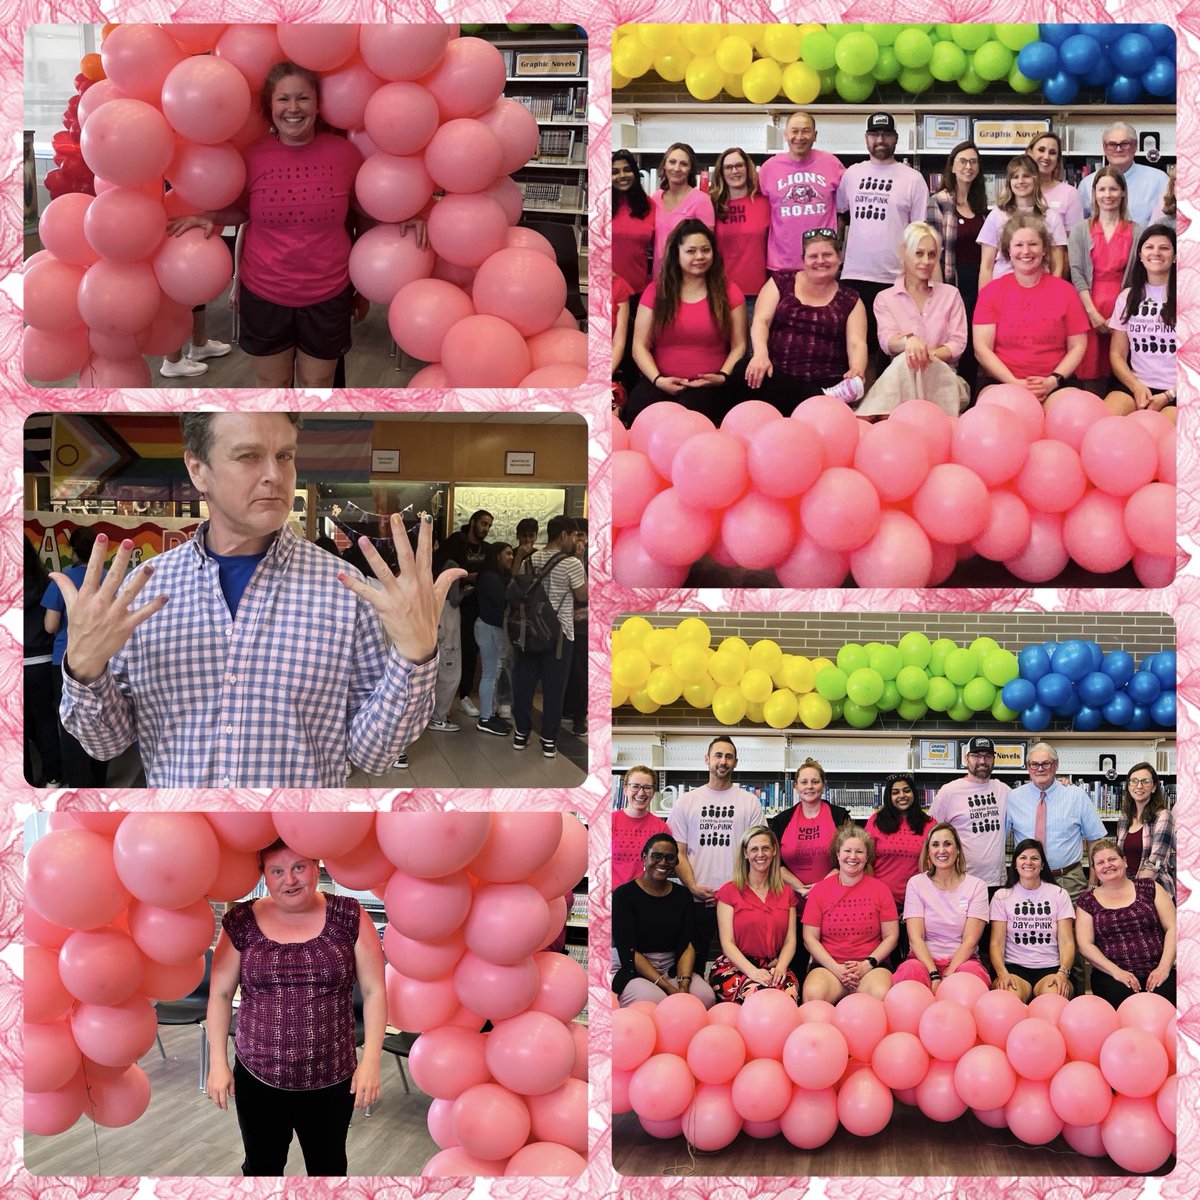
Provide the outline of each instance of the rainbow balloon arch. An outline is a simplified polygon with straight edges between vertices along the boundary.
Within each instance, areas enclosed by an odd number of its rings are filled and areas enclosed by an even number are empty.
[[[227,208],[237,201],[246,183],[245,150],[269,131],[256,99],[270,68],[288,59],[320,75],[320,117],[347,136],[365,157],[355,184],[356,203],[376,224],[354,244],[349,275],[360,296],[388,307],[388,328],[399,349],[425,364],[407,387],[579,387],[586,377],[587,338],[566,308],[567,285],[548,238],[522,227],[523,194],[511,175],[537,154],[540,130],[529,108],[502,96],[507,72],[501,51],[484,39],[459,36],[458,25],[124,25],[106,26],[101,51],[82,60],[76,112],[82,162],[96,177],[93,189],[56,196],[38,222],[43,249],[25,262],[23,363],[27,379],[53,383],[79,372],[83,387],[148,387],[152,380],[146,356],[175,354],[190,338],[193,307],[216,300],[230,283],[234,263],[222,239],[195,229],[175,238],[165,235],[168,219]],[[422,250],[401,223],[427,217],[429,246]]]
[[[891,722],[909,724],[925,719],[1016,724],[1029,733],[1044,732],[1056,720],[1081,733],[1113,728],[1131,732],[1176,728],[1176,652],[1169,648],[1144,656],[1140,664],[1123,648],[1104,652],[1096,641],[1076,639],[1027,645],[1014,652],[983,635],[966,646],[913,629],[894,644],[846,642],[832,658],[787,654],[775,640],[762,639],[750,644],[738,636],[725,637],[714,648],[711,630],[700,617],[686,617],[674,626],[653,627],[644,616],[626,618],[611,636],[612,708],[628,705],[647,716],[681,700],[731,727],[747,720],[780,731],[796,728],[818,731],[837,721],[857,730]]]
[[[801,1150],[814,1150],[828,1142],[840,1127],[859,1137],[872,1137],[887,1128],[898,1103],[915,1106],[933,1123],[955,1122],[970,1110],[985,1126],[1010,1132],[1030,1145],[1045,1145],[1061,1135],[1080,1155],[1110,1158],[1126,1171],[1141,1174],[1159,1170],[1174,1152],[1176,1123],[1176,1009],[1155,993],[1136,993],[1115,1010],[1102,997],[1041,995],[1026,1006],[1012,992],[990,991],[977,976],[954,974],[936,992],[911,979],[894,985],[882,999],[854,993],[834,1006],[822,1001],[795,1002],[779,990],[756,991],[741,1005],[721,1002],[707,1012],[699,999],[685,993],[666,996],[658,1005],[643,1000],[612,1013],[613,1113],[635,1112],[644,1131],[661,1139],[683,1136],[696,1150],[718,1153],[742,1133],[756,1139],[782,1138]]]
[[[954,88],[966,95],[1019,95],[1059,106],[1090,98],[1112,104],[1174,101],[1176,85],[1175,31],[1166,24],[809,24],[766,25],[627,25],[617,28],[612,51],[613,87],[618,90],[652,73],[665,82],[682,83],[694,100],[705,101],[727,98],[755,104],[882,101],[900,94],[914,98],[937,87]]]
[[[418,1087],[434,1098],[426,1122],[439,1151],[424,1164],[423,1175],[577,1175],[587,1164],[587,1029],[573,1020],[587,1004],[587,971],[570,956],[544,951],[561,933],[569,913],[565,894],[588,873],[587,830],[576,816],[563,813],[94,813],[50,814],[51,831],[31,846],[25,869],[24,1126],[30,1134],[59,1135],[85,1114],[99,1126],[122,1127],[139,1119],[150,1104],[151,1081],[136,1061],[154,1045],[157,1029],[154,1002],[181,999],[200,985],[215,924],[211,903],[241,899],[262,879],[256,851],[281,837],[293,851],[322,860],[331,878],[351,891],[371,891],[383,900],[388,918],[383,943],[389,1024],[419,1035],[409,1052],[409,1066]]]

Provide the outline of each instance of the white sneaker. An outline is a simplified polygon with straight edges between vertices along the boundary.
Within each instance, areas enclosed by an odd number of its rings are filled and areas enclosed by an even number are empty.
[[[189,348],[187,356],[197,363],[207,359],[221,357],[229,354],[233,348],[231,344],[224,343],[213,339],[208,339],[204,345],[197,347],[193,345]]]
[[[166,378],[194,377],[202,375],[207,372],[208,368],[206,364],[198,362],[187,356],[183,356],[176,363],[164,358],[159,373]]]
[[[428,727],[431,731],[446,732],[457,732],[461,728],[458,724],[448,721],[440,720],[435,718],[430,721]]]
[[[480,717],[480,710],[476,704],[471,700],[470,696],[465,696],[460,698],[459,705],[462,711],[470,717],[475,718]]]

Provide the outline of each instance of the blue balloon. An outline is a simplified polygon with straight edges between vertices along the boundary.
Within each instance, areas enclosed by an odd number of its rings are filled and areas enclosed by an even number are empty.
[[[1055,46],[1043,41],[1035,41],[1026,44],[1018,53],[1017,62],[1018,69],[1025,77],[1039,82],[1049,78],[1059,71],[1059,54]]]
[[[1094,732],[1100,728],[1102,716],[1100,710],[1082,704],[1073,717],[1073,730],[1080,732]]]
[[[1073,683],[1078,682],[1091,670],[1091,656],[1084,642],[1072,640],[1061,644],[1051,657],[1052,670],[1064,676]]]
[[[1150,708],[1142,705],[1133,705],[1133,715],[1124,727],[1126,731],[1145,731],[1151,727],[1152,721]]]
[[[1157,56],[1148,70],[1141,75],[1141,84],[1147,93],[1158,98],[1170,97],[1174,92],[1176,85],[1176,70],[1174,62],[1165,56]]]
[[[1037,683],[1037,692],[1038,700],[1049,708],[1056,709],[1067,702],[1068,698],[1074,694],[1074,689],[1071,681],[1064,675],[1055,672],[1051,672],[1041,677]]]
[[[1105,656],[1101,668],[1112,680],[1117,688],[1121,688],[1125,686],[1134,673],[1134,658],[1125,650],[1115,650]]]
[[[1143,24],[1142,32],[1151,43],[1158,54],[1170,56],[1173,60],[1176,53],[1176,35],[1174,29],[1167,24]]]
[[[1105,54],[1093,68],[1082,77],[1083,83],[1089,87],[1100,88],[1107,86],[1117,72],[1110,59]]]
[[[1018,654],[1020,677],[1035,683],[1050,670],[1050,658],[1047,652],[1040,646],[1026,646]]]
[[[1083,643],[1091,656],[1091,671],[1100,671],[1102,667],[1104,652],[1096,641],[1087,641]]]
[[[1107,46],[1125,31],[1125,27],[1108,23],[1082,23],[1079,27],[1079,34],[1095,39],[1100,45]]]
[[[1133,675],[1126,688],[1126,692],[1131,702],[1148,706],[1152,704],[1162,690],[1162,685],[1158,677],[1148,670],[1141,670]]]
[[[1048,656],[1052,657],[1059,644],[1057,641],[1052,640],[1048,640],[1042,643],[1042,648],[1044,649]]]
[[[1004,685],[1001,692],[1001,700],[1008,708],[1019,712],[1031,706],[1037,702],[1037,691],[1034,683],[1027,679],[1017,678]]]
[[[1063,105],[1073,103],[1078,95],[1079,91],[1079,78],[1062,71],[1043,81],[1043,93],[1045,98],[1049,103]]]
[[[1093,671],[1084,677],[1077,685],[1077,690],[1081,700],[1087,706],[1100,709],[1111,700],[1116,691],[1116,687],[1113,681],[1108,675],[1098,671]]]
[[[1080,25],[1073,23],[1057,23],[1053,24],[1039,24],[1040,39],[1055,46],[1059,46],[1070,37],[1080,31]]]
[[[1119,72],[1132,76],[1139,75],[1150,68],[1155,56],[1155,48],[1149,39],[1141,33],[1125,33],[1110,46],[1110,57]]]
[[[1132,716],[1134,704],[1126,693],[1118,692],[1107,705],[1103,707],[1102,712],[1105,722],[1110,725],[1120,727],[1126,725]]]
[[[1142,94],[1142,86],[1139,78],[1117,73],[1106,88],[1105,97],[1106,102],[1112,104],[1128,104],[1136,102]]]
[[[1073,689],[1066,701],[1062,704],[1055,707],[1053,711],[1056,718],[1067,719],[1072,718],[1081,707],[1081,703],[1078,695]]]
[[[1048,728],[1052,715],[1050,709],[1038,702],[1021,712],[1021,723],[1026,730],[1032,732],[1040,732]]]
[[[1079,77],[1094,68],[1104,54],[1101,45],[1091,37],[1081,33],[1073,35],[1064,41],[1058,50],[1059,60],[1062,70]]]
[[[1167,689],[1174,689],[1176,682],[1176,655],[1174,651],[1164,650],[1155,656],[1155,660],[1150,670],[1159,680],[1163,687]]]
[[[1155,724],[1162,728],[1174,728],[1176,723],[1176,693],[1171,690],[1162,693],[1153,703],[1150,708],[1151,716]]]

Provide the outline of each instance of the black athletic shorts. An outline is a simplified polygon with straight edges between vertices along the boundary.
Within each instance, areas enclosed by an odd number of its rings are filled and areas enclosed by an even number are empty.
[[[353,285],[349,285],[335,297],[315,304],[298,307],[280,305],[258,296],[242,283],[238,301],[241,325],[239,347],[250,356],[269,356],[291,349],[296,349],[317,360],[335,360],[350,350],[354,293]]]

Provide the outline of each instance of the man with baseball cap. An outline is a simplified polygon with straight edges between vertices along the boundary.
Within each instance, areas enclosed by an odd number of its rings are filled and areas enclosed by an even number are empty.
[[[949,824],[956,830],[962,843],[967,873],[987,882],[990,896],[1005,883],[1005,830],[1006,800],[1011,789],[1002,781],[993,778],[995,748],[992,739],[982,736],[971,737],[967,747],[967,775],[943,786],[939,791],[930,810],[930,815],[936,822]]]

